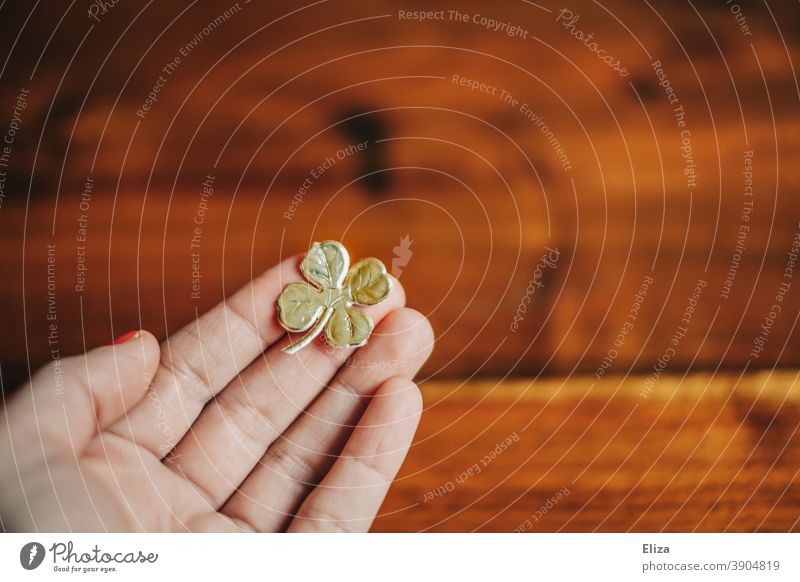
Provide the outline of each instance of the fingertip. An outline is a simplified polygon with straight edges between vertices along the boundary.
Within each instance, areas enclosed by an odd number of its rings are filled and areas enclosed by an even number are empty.
[[[91,358],[90,360],[97,366],[102,367],[103,351],[110,350],[113,355],[114,367],[121,383],[127,387],[122,391],[125,408],[129,407],[143,396],[154,376],[160,360],[160,344],[156,337],[147,330],[137,330],[118,339],[110,346],[99,348],[100,359]],[[107,373],[111,374],[110,368]]]
[[[153,334],[146,330],[140,330],[138,339],[141,346],[145,372],[148,377],[148,384],[152,379],[157,369],[160,359],[161,352],[160,343]]]
[[[381,463],[393,467],[388,473],[395,474],[413,441],[422,413],[422,396],[418,387],[413,381],[398,375],[383,382],[373,395],[348,444],[344,455],[367,457],[382,459]]]
[[[432,326],[428,318],[420,312],[412,308],[408,308],[404,311],[410,312],[405,316],[409,318],[408,326],[408,330],[414,334],[417,344],[421,347],[420,352],[425,354],[424,359],[427,360],[431,353],[435,342],[435,334]]]
[[[158,341],[153,334],[145,330],[137,330],[126,333],[114,340],[110,346],[105,346],[112,350],[114,354],[120,357],[127,356],[136,359],[140,357],[146,368],[150,368],[157,363],[160,355],[160,346]]]
[[[406,302],[406,295],[405,290],[403,286],[397,278],[393,275],[389,273],[388,276],[391,283],[391,288],[390,295],[397,306],[401,307],[405,306]]]
[[[405,307],[396,310],[389,314],[378,331],[379,335],[389,335],[398,336],[403,340],[401,344],[401,352],[408,354],[413,354],[420,367],[428,358],[432,352],[435,339],[432,327],[428,319],[420,312],[412,308]]]
[[[421,392],[417,384],[410,379],[400,376],[395,376],[385,381],[378,389],[373,396],[373,400],[379,400],[381,407],[390,412],[395,422],[403,420],[414,420],[415,424],[419,421],[423,408],[423,400]]]

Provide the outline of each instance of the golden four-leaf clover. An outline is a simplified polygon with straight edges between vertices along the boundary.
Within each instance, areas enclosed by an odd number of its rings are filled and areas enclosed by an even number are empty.
[[[292,354],[309,344],[324,328],[327,341],[334,347],[358,347],[366,343],[375,325],[367,314],[353,307],[354,304],[365,306],[374,305],[386,299],[391,289],[391,282],[382,262],[374,258],[367,258],[358,262],[349,269],[349,255],[341,243],[334,241],[325,241],[321,243],[315,242],[301,264],[301,271],[310,284],[303,282],[291,283],[283,291],[277,301],[279,323],[290,332],[307,332],[300,340],[285,347],[282,351]]]

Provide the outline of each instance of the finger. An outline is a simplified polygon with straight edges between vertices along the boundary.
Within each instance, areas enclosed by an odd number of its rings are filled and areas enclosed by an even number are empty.
[[[220,507],[243,481],[262,457],[271,443],[280,436],[331,380],[354,348],[336,349],[318,339],[291,356],[280,350],[292,340],[288,337],[273,346],[247,369],[211,403],[206,408],[186,436],[170,455],[169,466],[196,484],[207,493],[216,508]],[[404,290],[396,283],[386,300],[365,310],[375,322],[379,322],[391,311],[402,306],[405,301]]]
[[[385,496],[405,457],[417,427],[422,407],[422,400],[417,386],[407,378],[393,378],[381,386],[373,397],[343,451],[319,486],[311,492],[300,508],[296,517],[289,526],[290,532],[322,532],[331,531],[364,532],[368,530]]]
[[[247,524],[241,523],[229,517],[213,511],[206,511],[189,519],[186,524],[186,529],[191,532],[208,533],[253,533]]]
[[[11,457],[18,463],[32,463],[52,456],[72,458],[80,454],[97,431],[106,428],[142,399],[159,361],[159,348],[157,340],[147,332],[137,332],[118,344],[98,348],[81,355],[58,360],[38,371],[31,380],[9,403],[0,422],[7,423],[7,427],[0,427],[0,437],[3,441],[3,455],[13,449],[22,449]]]
[[[161,457],[165,456],[180,440],[198,416],[207,402],[270,345],[286,334],[275,319],[275,302],[282,288],[290,282],[300,280],[299,257],[295,256],[270,269],[211,310],[177,332],[163,343],[161,361],[147,397],[140,403],[123,422],[119,422],[111,427],[112,432],[130,439]]]
[[[377,329],[380,334],[376,341],[359,350],[340,370],[327,389],[313,403],[269,449],[256,467],[225,505],[222,511],[233,518],[246,523],[258,531],[276,531],[285,529],[309,492],[329,470],[375,390],[391,377],[398,376],[411,380],[429,356],[433,345],[433,333],[426,318],[412,309],[401,309],[390,313]]]

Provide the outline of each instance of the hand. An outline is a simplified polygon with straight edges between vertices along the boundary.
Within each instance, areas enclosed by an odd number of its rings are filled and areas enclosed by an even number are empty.
[[[43,367],[0,413],[0,516],[5,530],[76,531],[367,531],[407,452],[421,413],[421,396],[412,379],[432,350],[433,336],[426,318],[405,306],[404,291],[396,281],[388,300],[366,310],[377,324],[369,343],[360,349],[332,349],[318,340],[292,356],[279,351],[291,341],[275,320],[275,300],[287,283],[301,280],[297,256],[273,268],[209,312],[168,338],[161,346],[149,332]]]

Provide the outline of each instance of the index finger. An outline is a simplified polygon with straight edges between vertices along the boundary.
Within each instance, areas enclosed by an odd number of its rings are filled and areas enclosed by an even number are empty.
[[[299,269],[300,255],[295,255],[265,272],[228,298],[166,339],[161,346],[161,359],[146,397],[123,418],[110,427],[110,431],[130,439],[162,458],[179,442],[207,403],[262,352],[286,333],[275,318],[276,300],[282,290],[288,283],[302,280]]]

